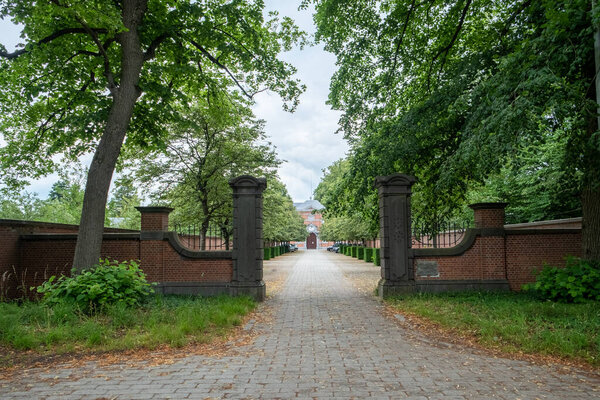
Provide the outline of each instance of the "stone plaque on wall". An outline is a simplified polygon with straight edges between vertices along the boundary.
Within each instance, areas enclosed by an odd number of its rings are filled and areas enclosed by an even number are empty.
[[[438,265],[437,261],[429,260],[416,260],[416,270],[417,276],[424,277],[439,277]]]

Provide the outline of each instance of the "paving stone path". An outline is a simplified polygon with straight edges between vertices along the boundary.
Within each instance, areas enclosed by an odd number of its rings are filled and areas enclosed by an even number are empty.
[[[102,367],[92,362],[79,369],[58,367],[50,373],[30,370],[27,378],[0,382],[0,398],[89,399],[202,399],[210,398],[263,399],[332,399],[366,398],[385,399],[585,399],[600,398],[600,379],[576,372],[560,373],[556,367],[541,367],[526,362],[485,356],[465,348],[437,346],[416,334],[411,334],[394,322],[382,315],[382,306],[372,297],[358,291],[344,276],[342,270],[353,267],[346,257],[321,251],[307,251],[281,257],[268,263],[270,269],[288,266],[290,273],[282,289],[264,305],[265,312],[272,313],[272,321],[259,322],[251,328],[260,333],[254,342],[222,357],[194,355],[178,359],[173,364],[153,366],[142,363],[133,366],[117,365]],[[46,383],[50,377],[53,385]]]

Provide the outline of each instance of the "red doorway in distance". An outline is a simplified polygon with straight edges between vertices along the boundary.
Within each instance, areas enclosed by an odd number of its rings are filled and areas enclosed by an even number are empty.
[[[317,247],[317,238],[315,233],[310,233],[310,235],[308,236],[306,241],[307,245],[307,249],[316,249]]]

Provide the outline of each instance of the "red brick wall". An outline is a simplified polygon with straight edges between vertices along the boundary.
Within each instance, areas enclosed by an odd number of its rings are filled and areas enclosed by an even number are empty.
[[[69,274],[76,244],[75,233],[79,227],[59,224],[29,223],[18,221],[11,225],[8,221],[0,221],[0,297],[6,296],[13,297],[22,295],[22,290],[17,290],[18,285],[27,288],[39,285],[52,275]],[[129,235],[125,238],[107,234],[102,243],[101,257],[122,261],[129,260],[139,260],[148,280],[152,282],[189,282],[226,283],[232,281],[233,271],[233,263],[231,258],[220,256],[216,258],[205,257],[201,258],[181,256],[167,240],[148,240],[140,241],[138,237]],[[67,234],[64,238],[55,237],[35,236],[39,233],[44,234],[52,233]],[[162,217],[156,221],[162,224]],[[123,230],[115,230],[123,234]]]
[[[70,274],[71,267],[75,249],[76,240],[72,238],[61,240],[28,239],[20,241],[20,260],[18,269],[21,273],[28,286],[37,286],[53,275]],[[139,240],[105,240],[102,245],[101,257],[106,258],[115,259],[120,261],[131,260],[139,260]]]
[[[168,214],[162,213],[144,213],[141,222],[141,231],[168,231]]]
[[[535,277],[532,272],[546,264],[561,267],[565,265],[565,257],[568,255],[581,256],[581,232],[566,230],[562,233],[554,231],[546,233],[539,231],[530,230],[517,232],[506,231],[506,236],[477,236],[472,246],[461,254],[449,256],[420,256],[416,250],[414,262],[414,271],[417,275],[417,260],[429,260],[437,262],[439,277],[424,277],[414,276],[418,280],[490,280],[507,279],[512,290],[520,290],[523,284],[534,281]]]
[[[543,233],[518,235],[512,234],[507,235],[506,240],[506,250],[507,272],[510,285],[512,290],[519,290],[523,284],[535,281],[533,271],[541,268],[545,263],[549,265],[561,267],[565,267],[565,257],[568,255],[581,256],[581,232],[575,233],[541,234]]]
[[[474,222],[476,228],[488,228],[503,227],[505,219],[505,214],[504,209],[495,209],[481,209],[474,213]]]

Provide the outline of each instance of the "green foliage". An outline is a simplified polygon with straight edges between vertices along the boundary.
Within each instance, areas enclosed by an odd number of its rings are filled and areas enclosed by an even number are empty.
[[[564,304],[540,300],[527,294],[519,293],[499,293],[469,292],[467,293],[419,294],[386,299],[390,304],[401,312],[416,314],[436,323],[458,335],[474,336],[482,344],[508,352],[523,353],[537,353],[582,360],[596,366],[600,365],[600,303],[591,301],[580,304]]]
[[[305,34],[287,17],[280,18],[275,12],[265,16],[263,2],[218,0],[209,2],[185,1],[169,2],[149,1],[136,28],[139,38],[139,45],[127,47],[122,36],[125,30],[122,2],[103,0],[92,3],[77,1],[67,3],[2,0],[0,4],[0,17],[23,25],[22,44],[12,55],[0,44],[0,130],[5,141],[0,149],[0,163],[3,184],[15,185],[20,181],[45,175],[53,170],[60,154],[68,161],[93,151],[105,128],[107,119],[121,86],[133,79],[140,93],[136,97],[131,120],[122,121],[127,129],[125,153],[165,148],[169,141],[167,126],[179,118],[179,105],[192,104],[193,100],[211,93],[245,93],[249,96],[264,89],[272,90],[282,97],[286,109],[294,109],[304,88],[293,76],[295,68],[277,57],[280,53],[305,40]],[[138,55],[142,57],[141,70],[125,71],[136,74],[129,77],[124,71]]]
[[[302,218],[296,210],[285,186],[275,175],[268,179],[267,188],[263,193],[263,238],[267,241],[276,241],[283,242],[299,240],[300,241],[305,240],[307,231]]]
[[[534,294],[543,299],[561,302],[569,302],[579,303],[588,300],[600,301],[600,264],[594,264],[590,262],[576,258],[569,257],[565,268],[552,267],[547,265],[537,273],[536,282],[524,285],[523,289]]]
[[[145,348],[152,349],[162,345],[178,347],[191,343],[205,343],[217,336],[226,336],[230,328],[241,324],[241,318],[255,307],[254,301],[247,297],[237,297],[221,296],[209,298],[176,296],[156,296],[138,307],[129,307],[122,303],[105,306],[103,312],[90,315],[83,313],[75,303],[61,302],[54,304],[25,302],[21,304],[13,303],[0,303],[0,345],[19,350],[33,350],[40,353],[59,353],[90,350],[96,351],[120,350]]]
[[[598,187],[600,166],[600,149],[592,87],[595,74],[592,18],[598,19],[599,9],[586,0],[550,0],[514,2],[510,0],[439,1],[421,2],[399,1],[305,0],[315,4],[316,37],[337,57],[338,69],[332,78],[329,100],[334,109],[341,110],[340,127],[352,147],[348,158],[332,166],[326,173],[323,187],[316,191],[327,208],[346,215],[358,212],[374,227],[377,223],[377,204],[373,181],[376,176],[400,172],[416,176],[418,181],[414,188],[413,215],[420,220],[451,217],[462,211],[468,196],[479,199],[493,198],[515,202],[508,216],[516,221],[577,215],[581,208],[576,201],[584,186]]]
[[[181,119],[169,125],[169,145],[162,151],[139,154],[129,166],[136,171],[136,178],[151,192],[154,202],[160,204],[168,204],[175,209],[170,218],[173,224],[199,224],[203,235],[212,227],[220,229],[224,236],[230,236],[232,232],[232,190],[227,182],[232,178],[242,175],[273,176],[277,167],[280,163],[264,132],[264,122],[255,117],[247,101],[237,96],[210,95],[208,99],[200,98],[180,109]]]
[[[85,177],[85,171],[80,168],[76,168],[70,171],[66,170],[61,171],[59,180],[53,184],[47,199],[42,199],[36,194],[26,192],[8,191],[0,194],[0,218],[70,224],[79,224],[83,202]],[[105,226],[129,229],[140,229],[140,213],[134,208],[140,205],[141,201],[130,177],[121,177],[115,181],[115,187],[113,191],[113,196],[108,205],[106,215]]]
[[[364,261],[367,262],[373,262],[373,255],[374,249],[372,248],[365,248],[364,253]]]
[[[146,280],[145,275],[136,262],[132,261],[126,262],[111,261],[107,260],[102,260],[96,265],[72,277],[61,276],[57,279],[53,276],[37,288],[37,292],[43,294],[43,302],[51,306],[61,303],[70,303],[74,304],[86,313],[95,313],[110,305],[121,304],[125,306],[139,306],[144,298],[153,292],[151,285]]]
[[[266,247],[264,249],[264,260],[268,260],[271,259],[271,253],[270,248]]]
[[[320,235],[323,240],[329,241],[352,240],[361,240],[370,239],[376,236],[376,234],[372,232],[367,222],[358,214],[354,214],[350,216],[346,215],[337,217],[335,216],[326,217],[321,229]]]
[[[377,266],[380,266],[381,264],[380,254],[380,250],[379,248],[375,248],[374,251],[373,259],[373,263]]]
[[[351,255],[353,258],[357,258],[358,250],[359,247],[357,246],[352,246],[351,249]]]
[[[357,248],[357,257],[359,260],[363,260],[364,258],[364,252],[365,248],[361,246],[360,246],[358,247]]]

